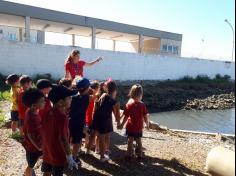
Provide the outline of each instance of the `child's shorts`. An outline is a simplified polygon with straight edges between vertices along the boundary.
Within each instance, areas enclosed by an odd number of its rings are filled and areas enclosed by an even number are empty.
[[[64,168],[63,166],[59,167],[60,166],[53,166],[45,162],[42,163],[41,171],[44,173],[49,172],[53,174],[51,175],[59,176],[63,176],[63,172]]]
[[[143,133],[141,132],[129,132],[127,129],[126,134],[128,137],[131,137],[135,139],[138,139],[143,137]]]
[[[11,113],[11,121],[15,121],[13,122],[19,121],[19,115],[18,111],[11,111],[10,115]]]
[[[75,126],[71,126],[70,129],[70,136],[72,140],[72,142],[71,140],[72,144],[79,144],[82,140],[82,139],[86,137],[86,135],[84,133],[84,127],[86,127],[82,124]]]
[[[34,167],[38,160],[42,155],[42,152],[30,152],[26,151],[26,158],[28,165],[30,168],[34,168]]]

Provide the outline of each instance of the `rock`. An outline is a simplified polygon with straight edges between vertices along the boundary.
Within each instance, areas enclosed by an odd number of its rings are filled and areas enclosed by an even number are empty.
[[[159,124],[152,121],[150,121],[149,126],[150,129],[158,131],[164,131],[168,130],[168,128],[163,126],[160,126]]]

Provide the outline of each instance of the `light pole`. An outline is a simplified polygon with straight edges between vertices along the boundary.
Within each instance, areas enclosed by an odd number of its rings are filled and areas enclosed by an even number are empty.
[[[232,54],[232,61],[233,63],[234,53],[234,36],[235,34],[234,29],[232,25],[228,20],[228,19],[223,20],[229,25],[232,30],[233,34],[233,41]]]

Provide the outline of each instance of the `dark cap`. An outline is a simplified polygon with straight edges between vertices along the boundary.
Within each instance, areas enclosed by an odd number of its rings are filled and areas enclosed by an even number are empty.
[[[90,85],[90,81],[86,78],[81,78],[77,80],[76,81],[76,85],[77,89],[85,89],[89,87],[90,87],[91,83]]]
[[[38,89],[42,89],[52,87],[52,83],[47,79],[41,79],[37,81],[36,86]]]
[[[76,92],[69,89],[64,86],[54,85],[52,85],[52,89],[49,93],[48,98],[53,104],[55,104],[59,101],[67,97],[72,96],[76,94]]]
[[[13,84],[19,80],[20,76],[15,74],[10,74],[12,75],[7,76],[6,80],[8,84]]]
[[[96,89],[99,88],[100,83],[97,81],[92,81],[90,86],[92,89]]]
[[[32,82],[32,79],[27,75],[22,75],[20,78],[20,83],[22,86],[27,83]]]

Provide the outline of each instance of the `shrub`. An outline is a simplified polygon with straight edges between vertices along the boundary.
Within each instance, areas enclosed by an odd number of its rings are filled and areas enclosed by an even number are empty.
[[[218,80],[222,79],[222,76],[220,74],[216,74],[215,79]]]
[[[194,81],[194,78],[190,76],[186,76],[176,81],[183,82],[190,82]]]
[[[211,81],[211,79],[206,75],[199,75],[196,77],[196,81],[199,82],[206,83]]]

